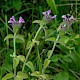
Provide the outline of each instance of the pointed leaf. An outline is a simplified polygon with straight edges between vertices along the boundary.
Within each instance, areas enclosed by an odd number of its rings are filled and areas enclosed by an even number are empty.
[[[49,37],[51,38],[48,38],[44,41],[53,41],[53,43],[56,39],[53,37]]]
[[[4,41],[11,38],[14,38],[13,34],[8,34],[4,39]]]
[[[32,41],[28,41],[26,47],[27,50],[30,48],[33,43]]]
[[[48,59],[50,59],[51,55],[51,50],[49,50],[47,54]]]
[[[15,38],[21,40],[23,42],[25,42],[24,37],[25,36],[17,34]]]
[[[16,77],[20,80],[27,79],[28,77],[28,75],[20,71],[18,73],[17,71],[17,76]]]
[[[57,54],[53,56],[52,55],[51,60],[53,62],[57,62],[60,58],[64,57],[60,54]]]
[[[29,61],[25,64],[32,70],[30,71],[34,72],[34,67],[32,62],[30,61]]]
[[[5,75],[2,79],[2,80],[6,80],[12,78],[14,76],[13,73],[9,73]]]
[[[33,22],[33,23],[37,23],[40,24],[41,22],[41,20],[36,20],[34,21]]]
[[[40,76],[40,72],[38,71],[34,71],[36,72],[31,73],[31,76],[34,76],[39,77]]]
[[[46,69],[48,66],[50,62],[50,60],[46,59],[45,59],[43,67],[43,69]]]
[[[21,55],[18,55],[17,57],[20,61],[24,62],[25,60],[25,56]]]
[[[17,58],[13,58],[13,69],[14,69],[18,66],[19,62],[19,59]]]

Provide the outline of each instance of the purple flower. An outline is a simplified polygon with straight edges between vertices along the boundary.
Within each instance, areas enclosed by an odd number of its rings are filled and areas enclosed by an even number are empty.
[[[12,16],[8,22],[9,23],[11,23],[12,27],[17,26],[21,26],[23,22],[24,23],[25,23],[24,19],[20,16],[19,21],[16,21],[14,16]]]
[[[69,17],[65,16],[67,15],[62,15],[62,18],[68,21],[74,20],[74,19],[73,15]]]
[[[51,12],[51,10],[49,10],[41,13],[45,16],[50,14]]]
[[[16,23],[16,21],[13,15],[8,22],[9,23],[13,23],[11,24]]]
[[[70,27],[74,21],[74,19],[73,15],[69,17],[70,16],[67,17],[66,15],[62,15],[63,21],[60,25],[60,30],[66,31],[67,30],[72,28]]]
[[[51,10],[49,10],[41,13],[45,16],[43,16],[43,21],[44,19],[45,23],[48,23],[52,21],[52,19],[55,19],[56,17],[56,15],[52,16],[51,14],[50,16]]]
[[[69,21],[74,20],[73,14],[69,19]]]
[[[24,19],[20,16],[19,21],[19,23],[25,23]]]
[[[52,10],[49,10],[41,13],[45,16],[50,16],[52,17],[50,18],[54,18],[55,20],[56,16],[56,15],[53,16],[50,15],[51,11]]]
[[[65,19],[67,18],[66,15],[62,15],[62,18]]]

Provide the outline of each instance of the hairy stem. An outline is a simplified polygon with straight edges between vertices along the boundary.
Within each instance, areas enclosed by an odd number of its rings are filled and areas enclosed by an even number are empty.
[[[58,40],[59,40],[59,33],[58,35],[55,42],[54,43],[54,44],[51,51],[49,59],[50,59],[55,48]]]
[[[13,55],[15,59],[16,56],[16,40],[15,39],[16,33],[14,33],[13,46],[14,44],[14,52]],[[16,74],[16,68],[14,68],[14,80],[15,80]]]
[[[33,42],[26,56],[26,58],[22,68],[22,72],[23,72],[28,58],[34,45],[34,42]],[[40,25],[40,26],[37,32],[36,33],[36,34],[33,40],[35,41],[38,35],[38,34],[43,26],[44,25]]]

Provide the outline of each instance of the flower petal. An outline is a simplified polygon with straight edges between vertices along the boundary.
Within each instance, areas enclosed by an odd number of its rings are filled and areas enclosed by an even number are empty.
[[[25,23],[24,19],[20,16],[19,21],[19,23]]]
[[[48,16],[51,12],[51,10],[48,10],[47,12]]]
[[[66,15],[62,15],[62,18],[65,19],[67,18]]]
[[[53,16],[51,17],[55,19],[57,15],[55,15]]]
[[[46,12],[42,12],[42,13],[45,17],[47,15]]]
[[[72,20],[74,20],[73,14],[69,19],[69,21]]]
[[[15,23],[16,21],[13,15],[8,22],[9,23]]]

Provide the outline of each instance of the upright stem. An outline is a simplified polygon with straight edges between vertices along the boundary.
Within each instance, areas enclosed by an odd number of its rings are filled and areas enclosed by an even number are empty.
[[[16,33],[14,33],[13,45],[14,45],[14,54],[13,52],[14,59],[16,56],[16,41],[15,43],[16,40],[15,39]]]
[[[56,46],[57,42],[59,39],[59,33],[58,35],[55,42],[54,43],[54,44],[52,48],[49,59],[50,59],[50,57],[51,57],[54,50]]]
[[[47,58],[50,59],[56,46],[57,42],[59,39],[59,33],[55,41],[51,51],[50,54],[51,55]],[[44,73],[45,69],[43,69],[42,71],[42,75]]]
[[[14,33],[13,46],[14,44],[14,52],[13,55],[15,59],[16,56],[16,40],[15,39],[16,33]],[[15,80],[16,72],[16,68],[14,68],[14,80]]]
[[[34,42],[33,42],[26,56],[26,58],[22,68],[22,72],[23,72],[28,58],[32,49],[34,45]],[[40,25],[40,26],[37,32],[36,33],[36,34],[33,40],[35,41],[38,35],[38,34],[43,26],[44,25]]]
[[[8,36],[8,32],[7,21],[7,15],[5,15],[5,20],[6,32]],[[7,44],[7,52],[9,48],[9,40],[8,38],[6,42]]]

